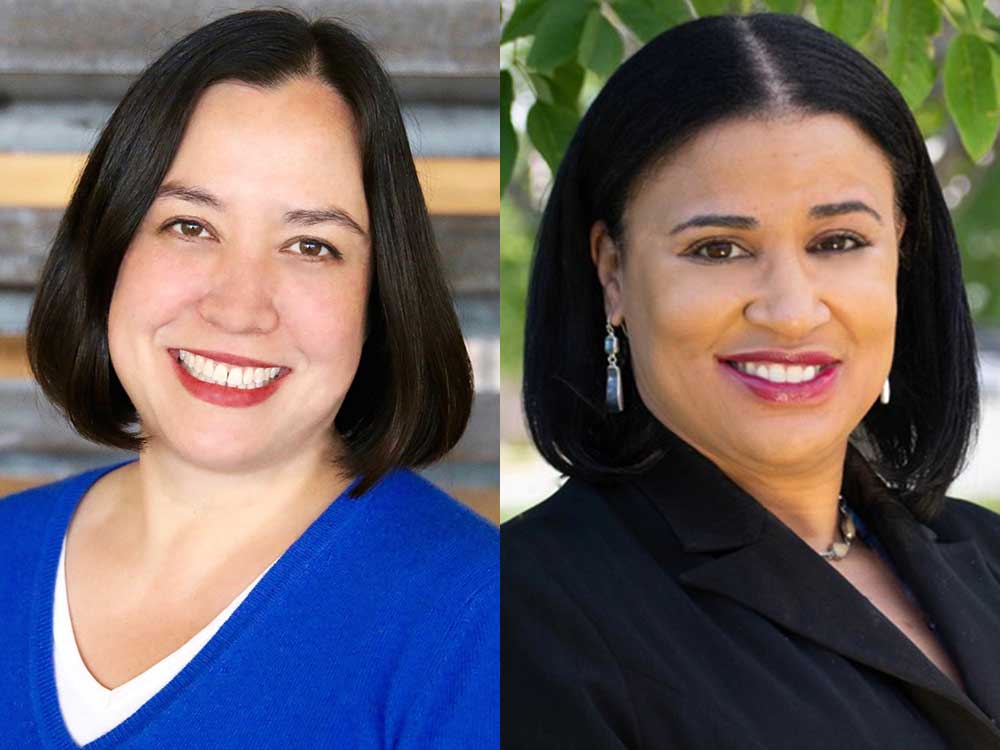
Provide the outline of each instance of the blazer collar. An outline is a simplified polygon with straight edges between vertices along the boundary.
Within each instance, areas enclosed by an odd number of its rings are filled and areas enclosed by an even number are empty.
[[[963,675],[968,695],[936,668],[911,641],[838,572],[767,509],[725,475],[715,464],[686,443],[680,443],[655,467],[634,483],[659,511],[685,550],[699,559],[677,575],[683,586],[724,595],[754,610],[786,629],[900,681],[910,696],[943,729],[967,734],[973,724],[982,747],[1000,748],[1000,734],[990,717],[1000,717],[1000,679],[995,666],[1000,663],[1000,591],[972,540],[943,542],[888,493],[879,503],[869,498],[851,498],[853,506],[873,529],[897,565],[901,576],[916,594]]]

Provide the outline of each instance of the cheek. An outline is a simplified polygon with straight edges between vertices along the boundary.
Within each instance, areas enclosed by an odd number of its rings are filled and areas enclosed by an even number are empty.
[[[132,327],[152,327],[175,318],[178,312],[193,304],[197,294],[196,285],[197,274],[192,272],[192,268],[179,262],[177,257],[160,251],[154,246],[134,245],[126,252],[119,269],[112,297],[109,315],[109,330],[125,325]]]
[[[277,304],[283,325],[302,351],[313,361],[337,362],[347,365],[358,360],[365,335],[368,283],[363,274],[351,273],[331,274],[326,278],[286,284],[282,289]]]
[[[710,340],[722,330],[726,316],[730,314],[737,291],[721,278],[707,284],[705,277],[695,278],[682,268],[664,263],[657,267],[636,268],[626,275],[626,318],[631,337],[634,331],[640,340],[652,342],[649,353],[656,357],[675,357],[684,350],[704,351],[706,340]],[[633,336],[633,350],[637,340]]]
[[[891,342],[894,338],[897,315],[897,269],[895,257],[887,255],[880,260],[873,257],[871,263],[845,270],[836,280],[835,287],[829,294],[835,316],[845,321],[846,325],[858,340],[874,339],[880,341],[887,339]]]

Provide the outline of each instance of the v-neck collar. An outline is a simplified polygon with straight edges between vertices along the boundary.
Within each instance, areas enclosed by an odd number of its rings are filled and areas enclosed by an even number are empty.
[[[335,531],[340,530],[363,504],[357,501],[370,497],[372,490],[356,500],[348,496],[357,481],[350,484],[312,523],[279,558],[203,647],[172,679],[129,717],[105,734],[82,746],[83,750],[112,750],[131,739],[166,709],[171,702],[234,643],[247,626],[263,616],[269,603],[276,593],[295,582],[308,565],[308,561],[328,546]],[[54,503],[47,526],[34,578],[29,643],[29,682],[32,706],[43,747],[47,750],[82,750],[68,733],[59,706],[53,659],[53,610],[57,570],[61,548],[72,515],[85,494],[103,475],[139,459],[131,459],[86,472],[67,481]]]
[[[915,519],[907,508],[889,495],[878,500],[844,495],[874,530],[927,613],[938,625],[938,633],[962,672],[968,695],[944,675],[903,633],[835,569],[768,510],[721,471],[712,461],[687,444],[679,444],[662,462],[633,482],[665,519],[685,551],[701,559],[678,576],[682,585],[727,596],[754,610],[788,630],[901,681],[915,703],[945,729],[965,726],[961,713],[975,720],[984,747],[1000,747],[1000,734],[989,716],[1000,716],[1000,677],[995,671],[1000,659],[1000,592],[973,540],[945,541]]]

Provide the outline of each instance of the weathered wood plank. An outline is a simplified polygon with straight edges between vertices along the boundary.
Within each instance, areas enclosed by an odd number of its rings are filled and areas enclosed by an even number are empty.
[[[3,1],[0,6],[0,87],[17,97],[47,95],[89,97],[97,95],[121,96],[129,83],[147,64],[183,35],[238,8],[212,0],[175,0],[167,5],[157,0],[132,0],[128,3],[63,0]],[[498,98],[496,79],[499,66],[499,4],[494,0],[343,0],[332,5],[325,0],[289,0],[282,5],[304,11],[310,18],[335,15],[370,41],[405,96],[434,94],[435,100],[458,97]],[[243,9],[266,4],[260,2],[242,5]]]
[[[116,105],[115,101],[32,101],[15,101],[0,108],[0,152],[31,153],[62,153],[89,152]],[[404,106],[402,114],[413,154],[417,157],[495,157],[499,155],[499,116],[497,107],[478,105],[418,103]]]
[[[499,160],[491,158],[432,158],[416,159],[417,170],[429,209],[433,214],[490,216],[499,214]],[[56,208],[66,206],[87,157],[83,154],[19,153],[2,153],[0,157],[0,205],[43,208]]]
[[[432,219],[446,274],[453,291],[459,293],[498,292],[500,283],[499,264],[499,218],[495,217],[434,215]],[[24,208],[0,206],[0,288],[29,288],[35,285],[55,234],[62,214],[62,208]]]

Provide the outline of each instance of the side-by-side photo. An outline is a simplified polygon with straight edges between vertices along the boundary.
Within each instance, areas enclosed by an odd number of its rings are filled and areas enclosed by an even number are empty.
[[[686,0],[682,2],[504,0],[501,13],[501,395],[501,738],[509,750],[885,748],[1000,748],[1000,228],[1000,171],[995,164],[1000,105],[1000,8],[996,2]]]
[[[300,2],[278,8],[250,2],[239,8],[212,1],[113,3],[6,2],[0,16],[0,538],[0,749],[114,750],[315,748],[484,750],[499,748],[499,247],[498,7],[478,0]]]

